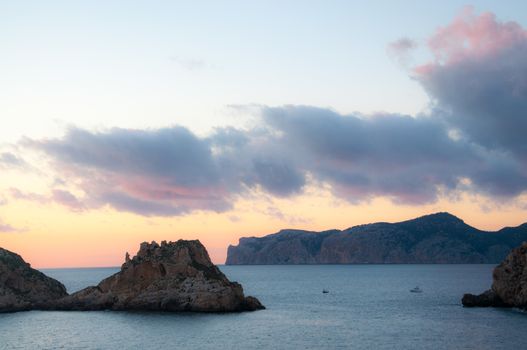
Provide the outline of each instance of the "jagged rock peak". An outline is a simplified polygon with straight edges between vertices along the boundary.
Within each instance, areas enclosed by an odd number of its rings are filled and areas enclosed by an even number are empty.
[[[229,281],[225,275],[212,263],[204,246],[197,240],[180,240],[176,242],[144,242],[140,244],[140,249],[134,257],[126,259],[119,272],[103,280],[96,286],[86,288],[67,297],[57,302],[56,308],[64,310],[101,310],[105,309],[120,310],[181,311],[214,312],[251,311],[265,308],[256,298],[244,296],[242,287],[239,283]]]
[[[186,264],[197,263],[208,268],[214,266],[205,248],[199,240],[179,240],[175,242],[171,242],[163,241],[159,244],[153,240],[151,243],[145,242],[141,242],[139,250],[136,255],[122,266],[129,264],[136,265],[145,261],[158,262],[182,263]]]

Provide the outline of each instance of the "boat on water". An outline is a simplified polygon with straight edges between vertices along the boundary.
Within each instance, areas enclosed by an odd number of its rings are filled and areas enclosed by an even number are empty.
[[[324,289],[323,288],[322,293],[326,294],[330,292],[328,291],[330,290]]]
[[[416,287],[410,290],[410,292],[415,293],[420,293],[424,292],[418,287],[420,286],[416,286]]]

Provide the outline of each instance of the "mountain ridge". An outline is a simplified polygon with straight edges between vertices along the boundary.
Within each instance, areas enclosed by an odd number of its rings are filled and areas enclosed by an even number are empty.
[[[276,233],[260,237],[241,237],[237,246],[232,245],[228,247],[226,265],[249,264],[334,264],[365,263],[497,263],[503,259],[511,249],[527,239],[527,223],[514,227],[505,227],[497,231],[483,231],[466,224],[463,220],[447,212],[439,212],[395,223],[381,222],[353,226],[343,230],[333,229],[320,232],[294,229],[283,229]]]

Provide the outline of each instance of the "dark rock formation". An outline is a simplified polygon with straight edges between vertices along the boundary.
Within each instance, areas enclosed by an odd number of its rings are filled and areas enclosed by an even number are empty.
[[[54,301],[67,295],[65,287],[59,282],[30,267],[20,256],[7,250],[0,248],[0,312],[8,312],[44,308]]]
[[[491,307],[489,306],[501,307],[505,306],[505,305],[498,295],[491,290],[488,290],[483,293],[479,295],[465,294],[462,299],[462,304],[467,307],[477,307],[475,306],[484,307]]]
[[[527,239],[527,224],[512,228],[505,228],[496,232],[481,231],[466,224],[458,218],[448,213],[437,213],[412,220],[396,223],[377,223],[352,227],[345,230],[334,230],[319,232],[296,230],[283,230],[275,234],[262,237],[240,238],[238,246],[229,246],[226,264],[234,265],[241,264],[339,264],[362,263],[497,263],[503,259],[512,248]]]
[[[127,253],[121,271],[103,280],[96,286],[89,287],[68,296],[64,286],[59,282],[30,267],[19,255],[0,248],[0,312],[9,312],[29,310],[129,310],[219,312],[252,311],[265,308],[255,297],[244,297],[242,286],[235,282],[230,282],[222,272],[212,263],[204,246],[198,241],[179,241],[175,242],[149,243],[142,243],[139,252],[132,260]]]
[[[139,252],[131,260],[127,254],[121,271],[101,281],[97,286],[89,287],[62,299],[55,304],[55,308],[65,310],[150,310],[173,311],[216,312],[251,311],[265,308],[255,297],[245,297],[241,285],[235,282],[230,282],[222,272],[212,263],[204,246],[198,241],[185,241],[181,240],[173,243],[142,243]]]
[[[512,250],[508,256],[493,270],[493,283],[491,289],[479,295],[465,294],[462,299],[462,304],[467,307],[475,307],[473,306],[486,307],[492,306],[497,307],[517,307],[527,309],[527,242],[524,242],[522,245]]]

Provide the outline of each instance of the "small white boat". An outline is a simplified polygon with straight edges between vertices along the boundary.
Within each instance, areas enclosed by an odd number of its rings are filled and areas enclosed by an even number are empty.
[[[416,287],[410,290],[410,292],[415,293],[421,293],[423,292],[417,285]]]

